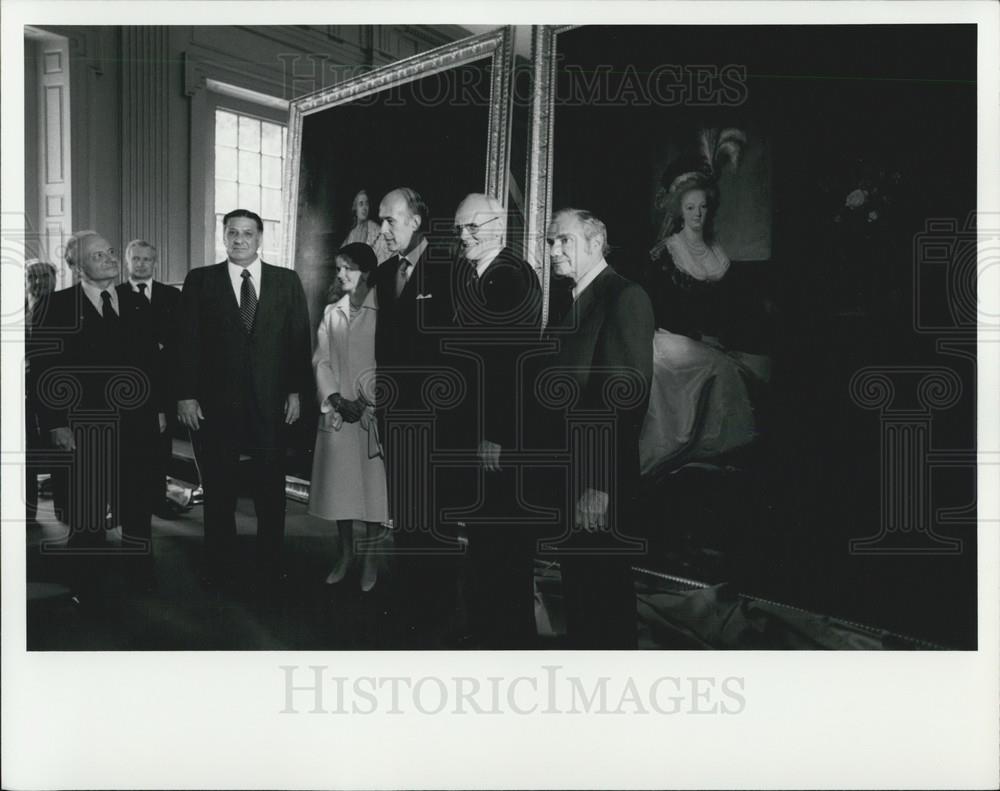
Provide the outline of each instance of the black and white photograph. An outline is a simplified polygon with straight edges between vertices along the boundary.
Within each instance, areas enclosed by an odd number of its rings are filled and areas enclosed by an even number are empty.
[[[442,4],[260,3],[5,3],[3,27],[3,521],[4,787],[924,787],[994,788],[998,779],[997,476],[998,29],[996,6],[972,3],[785,3]]]

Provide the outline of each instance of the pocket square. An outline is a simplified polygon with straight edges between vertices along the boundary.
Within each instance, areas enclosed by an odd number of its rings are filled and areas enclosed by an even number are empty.
[[[416,300],[429,299],[433,297],[433,295],[431,294],[418,294],[415,298]]]

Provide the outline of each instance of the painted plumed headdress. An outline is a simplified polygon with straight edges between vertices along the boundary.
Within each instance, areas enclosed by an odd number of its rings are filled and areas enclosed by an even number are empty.
[[[682,154],[665,170],[657,196],[657,204],[661,209],[666,207],[668,199],[692,188],[712,188],[724,169],[738,167],[747,141],[746,135],[741,129],[729,128],[704,128],[699,130],[695,143],[690,150]]]

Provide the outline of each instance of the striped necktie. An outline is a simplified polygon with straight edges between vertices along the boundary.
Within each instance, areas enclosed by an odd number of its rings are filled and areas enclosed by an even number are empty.
[[[397,272],[396,291],[396,296],[399,297],[407,284],[407,275],[409,267],[413,265],[411,263],[407,258],[401,258]]]
[[[240,299],[240,311],[241,319],[248,334],[252,330],[257,304],[257,294],[251,282],[251,273],[246,268],[241,274],[243,281],[241,286]]]

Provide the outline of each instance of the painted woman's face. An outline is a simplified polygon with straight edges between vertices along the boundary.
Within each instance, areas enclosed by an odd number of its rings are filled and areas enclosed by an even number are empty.
[[[336,263],[337,277],[343,292],[350,294],[355,292],[361,278],[362,274],[355,264],[345,257],[337,256]]]
[[[682,196],[681,207],[684,226],[699,232],[703,231],[704,225],[708,215],[707,197],[704,191],[699,189],[689,191]]]
[[[355,210],[356,216],[359,222],[362,222],[368,219],[370,210],[368,194],[362,192],[355,198]]]

